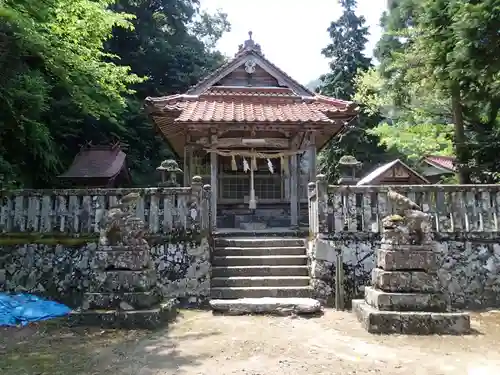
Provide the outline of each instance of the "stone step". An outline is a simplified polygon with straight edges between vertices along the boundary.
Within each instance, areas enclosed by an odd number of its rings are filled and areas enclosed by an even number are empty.
[[[435,253],[431,250],[427,251],[407,251],[396,249],[397,250],[378,249],[376,259],[377,263],[377,267],[387,271],[408,270],[412,270],[432,272],[438,269]]]
[[[409,311],[405,312],[393,311],[384,311],[378,310],[369,305],[363,300],[352,300],[352,310],[368,332],[378,334],[396,334],[419,335],[444,334],[457,335],[470,333],[470,317],[467,313],[453,312],[417,312]]]
[[[118,309],[124,307],[123,302],[137,310],[150,308],[152,306],[159,304],[161,300],[161,296],[153,292],[140,292],[136,293],[85,293],[83,305],[87,309]]]
[[[271,255],[264,256],[213,256],[213,266],[234,266],[257,265],[307,265],[308,257],[305,255],[281,255],[277,256]]]
[[[215,247],[260,247],[305,247],[305,239],[300,238],[286,237],[262,237],[264,238],[256,237],[251,238],[237,237],[219,237],[215,239]]]
[[[279,287],[215,287],[211,288],[211,298],[220,299],[256,298],[269,297],[280,298],[288,298],[292,297],[297,298],[310,298],[312,294],[312,290],[309,286],[297,287],[285,287],[281,286]]]
[[[386,292],[393,292],[406,293],[410,292],[427,293],[435,293],[439,292],[439,280],[436,274],[418,271],[386,271],[379,268],[374,268],[372,271],[372,285],[376,288]]]
[[[365,293],[365,300],[370,306],[383,311],[416,311],[439,312],[446,312],[447,308],[447,303],[442,294],[438,293],[394,293],[384,292],[373,287],[366,286],[364,291]]]
[[[295,247],[221,247],[215,248],[213,254],[216,256],[250,256],[273,255],[306,255],[306,248],[302,246]]]
[[[216,266],[212,267],[212,277],[224,277],[247,276],[309,276],[309,270],[308,266],[304,265],[270,266],[271,265],[257,266],[253,266],[224,266],[218,267]]]
[[[96,310],[72,311],[68,318],[68,322],[72,325],[80,325],[94,327],[121,329],[148,329],[153,330],[164,327],[176,317],[178,311],[175,299],[165,302],[146,310],[133,310],[129,311],[111,310]]]
[[[209,303],[214,312],[231,315],[264,314],[278,315],[307,314],[315,314],[321,312],[321,305],[319,301],[309,298],[279,298],[266,297],[262,298],[252,298],[230,299],[212,299]]]
[[[265,277],[259,276],[242,277],[236,276],[238,277],[216,277],[212,278],[211,283],[212,287],[259,287],[292,286],[308,286],[311,279],[307,276],[269,276]]]
[[[248,238],[257,239],[282,238],[286,238],[297,239],[295,238],[303,239],[307,238],[309,234],[308,225],[301,225],[299,229],[284,229],[286,230],[275,228],[267,228],[263,230],[249,231],[244,232],[240,230],[239,231],[234,229],[235,225],[232,224],[230,228],[219,227],[213,232],[213,236],[216,240],[217,238],[230,239],[237,239],[241,238],[250,239]]]

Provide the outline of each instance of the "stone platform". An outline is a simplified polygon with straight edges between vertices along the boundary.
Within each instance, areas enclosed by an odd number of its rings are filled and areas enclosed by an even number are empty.
[[[379,310],[386,311],[416,311],[439,312],[447,312],[447,304],[441,293],[389,293],[376,289],[373,287],[365,287],[365,300],[367,304]]]
[[[70,323],[110,328],[145,329],[154,329],[166,325],[177,312],[177,304],[175,299],[164,301],[157,285],[157,275],[150,254],[150,246],[144,238],[144,222],[139,218],[135,217],[136,206],[139,195],[135,193],[130,193],[121,199],[120,203],[110,208],[100,223],[100,234],[99,245],[94,259],[95,269],[88,289],[84,294],[82,306],[71,314]]]
[[[122,310],[97,309],[80,311],[75,311],[70,314],[69,319],[70,324],[117,329],[148,329],[152,330],[164,327],[176,317],[178,310],[176,300],[171,300],[149,308],[141,310],[130,310],[126,311]]]
[[[319,301],[309,298],[276,298],[268,297],[266,298],[252,298],[230,299],[211,299],[210,305],[214,313],[221,313],[229,315],[264,314],[286,316],[287,315],[316,314],[321,312],[321,305]]]
[[[414,311],[389,311],[379,310],[371,306],[364,300],[352,300],[352,307],[353,311],[364,327],[368,332],[376,334],[396,334],[419,335],[441,334],[456,335],[462,335],[470,332],[470,318],[467,313],[459,312],[436,312]]]
[[[385,217],[382,221],[382,235],[381,246],[376,252],[377,257],[376,266],[372,271],[371,287],[365,287],[365,299],[352,301],[353,311],[368,332],[382,334],[414,334],[418,335],[441,334],[464,335],[470,332],[470,316],[465,312],[450,312],[447,298],[441,291],[437,270],[437,264],[429,215],[421,211],[418,205],[407,198],[393,191],[389,191],[388,196],[394,203],[398,214]]]

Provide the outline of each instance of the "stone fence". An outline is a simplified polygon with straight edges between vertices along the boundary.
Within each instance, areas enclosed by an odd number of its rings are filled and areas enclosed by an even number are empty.
[[[406,196],[419,205],[423,211],[432,215],[433,230],[437,232],[500,232],[500,185],[406,185],[384,186],[339,186],[327,185],[321,175],[316,183],[309,183],[309,195],[310,213],[313,217],[311,230],[315,233],[364,232],[379,232],[381,220],[392,212],[391,202],[387,199],[387,192],[392,189]]]
[[[120,199],[130,193],[138,193],[140,197],[135,209],[136,216],[145,221],[145,236],[151,247],[151,259],[156,270],[159,290],[164,297],[181,299],[191,303],[201,303],[210,293],[210,251],[209,247],[211,190],[209,185],[202,186],[201,177],[193,177],[191,186],[179,188],[92,189],[0,191],[0,290],[6,291],[27,292],[45,295],[73,306],[78,306],[84,293],[91,282],[97,264],[95,254],[98,247],[101,222],[107,211],[118,203]]]
[[[191,187],[169,188],[96,189],[24,190],[0,191],[0,232],[6,233],[13,232],[55,232],[81,234],[98,233],[100,221],[108,209],[116,204],[120,198],[130,193],[138,193],[140,198],[136,208],[136,216],[145,222],[148,234],[167,234],[175,230],[205,230],[209,228],[210,202],[210,185],[202,186],[201,178],[194,177]]]
[[[312,276],[318,298],[326,300],[333,298],[336,252],[341,251],[343,255],[345,278],[345,294],[348,300],[361,296],[365,285],[369,284],[371,270],[374,266],[374,253],[380,242],[381,220],[394,211],[387,194],[390,189],[406,196],[418,204],[423,211],[431,215],[439,266],[438,273],[443,291],[449,298],[452,305],[461,308],[486,308],[500,305],[500,185],[408,185],[386,186],[328,186],[324,177],[319,175],[316,183],[310,183],[308,187],[309,213],[309,231],[311,240]]]

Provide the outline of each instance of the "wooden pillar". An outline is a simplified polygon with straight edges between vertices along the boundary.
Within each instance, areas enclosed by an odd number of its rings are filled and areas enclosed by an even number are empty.
[[[294,227],[298,227],[298,204],[299,200],[298,195],[298,156],[299,155],[295,154],[290,156],[290,169],[289,167],[290,175],[290,204],[291,226]]]
[[[287,202],[290,198],[290,172],[283,174],[284,186],[284,198]],[[289,168],[288,168],[290,171],[290,158],[286,158],[288,159],[287,161]]]
[[[317,171],[317,167],[316,163],[317,157],[317,151],[315,139],[315,135],[316,134],[312,133],[310,139],[310,143],[308,149],[309,163],[309,182],[314,182],[316,181]]]
[[[183,165],[183,169],[184,175],[183,182],[183,186],[188,186],[191,181],[189,165],[189,157],[188,153],[189,147],[187,144],[184,146]]]
[[[198,174],[195,173],[194,158],[195,146],[191,145],[190,145],[188,149],[188,168],[190,176],[191,179],[193,177]]]
[[[217,225],[217,209],[218,187],[218,155],[214,152],[210,153],[211,167],[211,192],[212,190],[211,198],[211,204],[212,224],[212,228],[215,229]]]

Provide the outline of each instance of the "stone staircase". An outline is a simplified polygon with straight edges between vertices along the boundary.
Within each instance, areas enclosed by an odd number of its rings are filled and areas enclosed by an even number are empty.
[[[268,235],[264,237],[236,237],[220,236],[216,238],[212,261],[211,298],[211,305],[213,310],[229,313],[238,314],[261,312],[271,313],[276,312],[282,314],[287,312],[304,313],[317,312],[320,308],[319,303],[311,298],[312,291],[310,284],[308,261],[305,240],[297,237],[274,237]]]

